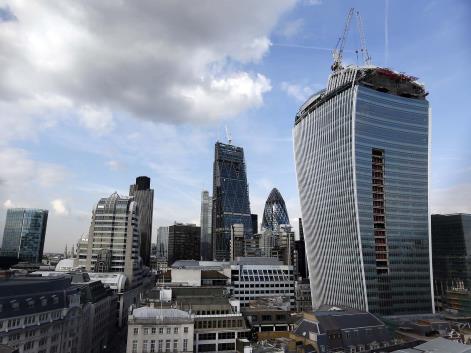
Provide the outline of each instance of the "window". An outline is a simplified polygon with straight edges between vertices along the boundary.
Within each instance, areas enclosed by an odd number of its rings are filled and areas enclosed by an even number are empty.
[[[176,352],[178,351],[178,340],[174,340],[173,343],[173,351]]]
[[[152,334],[156,334],[156,328],[154,327],[152,329],[151,328]]]
[[[143,353],[147,353],[148,351],[148,340],[144,340],[143,343]]]
[[[136,335],[138,335],[139,331],[139,329],[138,328],[134,328],[133,330],[133,334]]]
[[[188,333],[188,327],[184,327],[184,333]]]
[[[159,340],[158,343],[158,352],[162,352],[163,348],[163,340]]]
[[[218,339],[231,339],[235,338],[235,332],[222,332],[218,334]]]
[[[198,346],[198,351],[201,352],[207,352],[216,351],[216,344],[201,344],[199,345]]]
[[[188,339],[184,339],[183,342],[183,350],[185,353],[188,349]]]
[[[170,340],[166,340],[166,348],[165,346],[166,352],[169,352],[170,350],[170,343],[171,341]]]
[[[198,335],[198,339],[201,340],[215,340],[216,338],[216,333],[201,333]]]
[[[150,351],[152,353],[156,352],[155,351],[155,340],[151,340]]]
[[[137,353],[137,347],[138,343],[137,345],[137,340],[133,340],[132,345],[132,353]]]
[[[169,326],[166,330],[167,335],[168,334],[171,334],[171,329]]]
[[[149,331],[149,329],[148,328],[144,328],[144,335],[148,335]]]
[[[218,351],[222,351],[229,350],[234,351],[235,349],[235,344],[233,343],[221,343],[219,344],[218,345]]]
[[[52,346],[50,349],[50,353],[56,353],[58,349],[58,348],[57,344],[56,346]],[[133,353],[135,353],[134,350]]]
[[[174,334],[178,334],[178,327],[175,327],[174,330]]]

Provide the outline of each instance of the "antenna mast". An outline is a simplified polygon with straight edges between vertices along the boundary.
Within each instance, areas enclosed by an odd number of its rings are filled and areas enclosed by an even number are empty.
[[[230,145],[232,144],[232,138],[227,126],[227,125],[225,126],[226,136],[229,146]]]

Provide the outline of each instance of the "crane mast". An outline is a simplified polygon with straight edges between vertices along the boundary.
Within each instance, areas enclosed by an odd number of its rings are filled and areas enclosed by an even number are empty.
[[[350,27],[351,22],[353,15],[355,11],[354,8],[350,8],[346,19],[343,31],[341,36],[338,40],[335,48],[333,51],[333,63],[331,66],[332,71],[337,71],[343,69],[342,61],[344,48]],[[359,11],[356,11],[356,20],[357,28],[360,38],[360,49],[362,57],[363,62],[367,65],[371,65],[371,57],[370,57],[367,49],[362,20]]]

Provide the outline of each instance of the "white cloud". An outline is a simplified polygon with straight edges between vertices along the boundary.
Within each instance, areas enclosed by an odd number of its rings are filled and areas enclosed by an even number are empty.
[[[105,164],[110,170],[114,171],[118,171],[122,170],[126,168],[125,164],[122,163],[122,162],[115,160],[110,160],[105,163]]]
[[[298,101],[303,102],[311,95],[322,86],[317,84],[311,86],[307,85],[302,85],[291,83],[286,82],[282,82],[281,84],[281,88],[288,96],[292,97]]]
[[[290,21],[286,22],[281,28],[279,32],[282,36],[288,39],[292,38],[300,32],[304,25],[304,20],[300,18]]]
[[[244,71],[238,63],[242,64],[261,61],[271,45],[269,36],[281,15],[295,5],[295,0],[239,1],[235,2],[202,0],[197,6],[189,6],[186,1],[93,2],[77,1],[73,5],[57,0],[27,4],[19,0],[12,0],[8,7],[17,20],[0,23],[0,55],[3,59],[0,69],[0,104],[17,107],[20,101],[30,101],[42,106],[47,104],[38,100],[39,96],[54,97],[59,102],[76,112],[80,124],[100,134],[113,127],[113,115],[118,112],[126,112],[153,121],[182,122],[227,117],[263,104],[263,94],[271,89],[269,79],[260,74]]]
[[[65,216],[69,214],[69,210],[66,205],[63,199],[56,199],[52,201],[51,202],[51,203],[54,213],[60,215],[65,215]]]
[[[114,126],[113,118],[112,114],[110,110],[105,108],[99,108],[93,107],[89,105],[85,105],[79,109],[79,120],[82,125],[92,131],[100,135],[104,134],[110,131]]]
[[[3,207],[7,209],[9,208],[13,208],[14,206],[13,202],[9,199],[8,199],[3,203]]]
[[[21,188],[26,185],[37,184],[44,187],[48,187],[53,186],[64,179],[69,174],[65,168],[59,165],[45,162],[35,161],[29,157],[29,153],[22,149],[5,147],[7,148],[0,149],[0,180],[2,180],[6,187],[13,188]]]

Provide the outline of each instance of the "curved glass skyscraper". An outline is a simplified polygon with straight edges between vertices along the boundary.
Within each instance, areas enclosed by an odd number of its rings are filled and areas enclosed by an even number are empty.
[[[276,231],[280,225],[284,224],[289,225],[289,219],[285,203],[280,193],[277,188],[273,188],[269,195],[265,205],[263,216],[262,224],[262,228],[266,230]]]
[[[309,98],[299,109],[293,130],[296,168],[313,302],[315,308],[322,304],[343,305],[383,315],[429,313],[433,311],[430,262],[430,239],[428,199],[429,129],[429,107],[424,87],[416,82],[415,78],[377,67],[349,67],[335,71],[329,77],[327,88]]]

